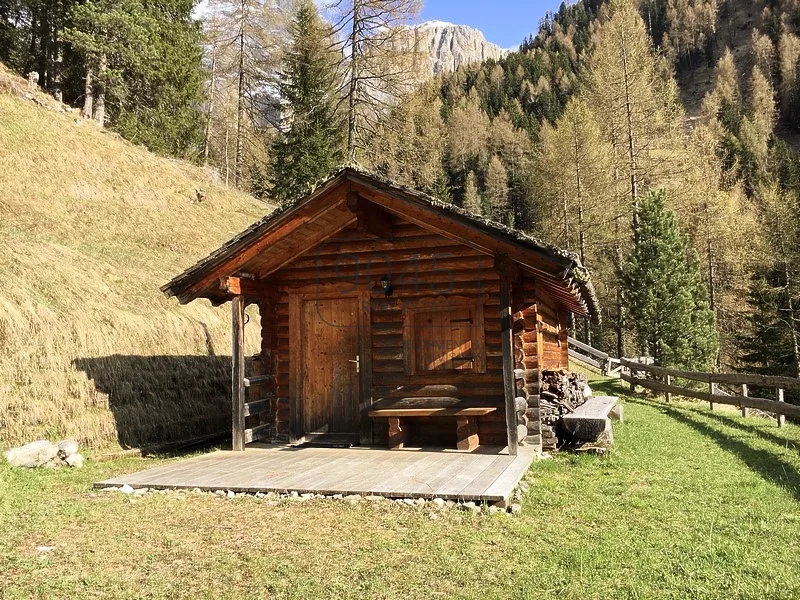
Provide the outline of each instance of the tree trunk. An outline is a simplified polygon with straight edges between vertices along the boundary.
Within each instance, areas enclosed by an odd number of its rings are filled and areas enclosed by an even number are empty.
[[[209,99],[208,107],[208,111],[204,136],[203,153],[203,163],[206,167],[209,161],[210,143],[213,116],[215,88],[216,66],[216,42],[212,46]]]
[[[94,111],[93,116],[94,120],[102,127],[105,125],[105,90],[101,80],[101,85],[95,89]],[[107,66],[107,57],[104,53],[100,58],[98,73],[101,77],[106,72]]]
[[[239,35],[238,78],[237,119],[236,144],[235,169],[235,183],[237,188],[241,187],[244,149],[244,131],[245,109],[245,84],[244,61],[245,37],[246,7],[246,0],[241,0],[241,7],[242,11]]]
[[[82,118],[87,119],[92,119],[93,115],[93,70],[91,66],[87,65],[84,86],[84,102],[81,114]]]
[[[793,289],[791,271],[789,267],[788,250],[785,245],[785,241],[782,232],[780,232],[781,246],[781,252],[783,259],[783,266],[785,281],[785,291],[787,299],[788,313],[788,319],[793,355],[793,376],[800,379],[800,333],[797,328],[796,311],[792,295]]]
[[[353,21],[350,39],[350,75],[348,105],[348,156],[351,162],[355,162],[357,154],[357,117],[356,113],[357,109],[358,75],[358,42],[360,22],[360,5],[359,0],[353,0]]]
[[[638,235],[639,224],[638,187],[638,174],[637,153],[634,126],[633,125],[633,100],[631,90],[631,77],[628,66],[627,40],[624,35],[621,41],[621,48],[623,60],[623,72],[625,92],[625,102],[628,154],[630,173],[630,186],[633,215],[633,226],[634,240]]]

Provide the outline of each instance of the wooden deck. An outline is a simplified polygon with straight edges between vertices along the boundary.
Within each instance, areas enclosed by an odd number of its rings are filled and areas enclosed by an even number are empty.
[[[497,450],[483,449],[468,453],[446,450],[389,450],[374,448],[325,448],[253,445],[244,452],[219,451],[99,482],[96,487],[120,486],[127,484],[134,488],[228,490],[239,493],[272,492],[285,493],[295,491],[299,493],[376,495],[394,498],[436,498],[494,503],[507,501],[533,460],[535,451],[529,447],[521,447],[518,457],[501,454]]]

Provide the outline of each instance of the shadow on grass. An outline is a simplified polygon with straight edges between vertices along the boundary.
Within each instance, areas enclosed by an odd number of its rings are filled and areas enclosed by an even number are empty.
[[[682,409],[664,404],[659,404],[629,397],[628,402],[652,408],[657,406],[664,413],[678,422],[688,426],[712,440],[722,449],[734,455],[764,480],[782,487],[793,496],[795,500],[800,501],[800,471],[791,463],[767,451],[754,448],[743,441],[730,436],[689,415]],[[707,418],[715,415],[701,413],[695,409],[686,409]],[[778,446],[783,447],[781,442]],[[782,442],[786,440],[777,440]]]
[[[713,419],[726,426],[732,427],[744,432],[753,434],[765,440],[783,447],[796,450],[800,450],[796,443],[778,435],[769,432],[754,424],[750,424],[742,422],[736,417],[726,415],[707,411],[697,408],[687,407],[686,410],[706,416],[708,418]]]
[[[230,427],[230,358],[214,356],[138,356],[112,355],[107,357],[75,359],[72,365],[92,380],[97,390],[107,399],[108,407],[114,415],[120,446],[147,448],[167,443],[226,432]]]

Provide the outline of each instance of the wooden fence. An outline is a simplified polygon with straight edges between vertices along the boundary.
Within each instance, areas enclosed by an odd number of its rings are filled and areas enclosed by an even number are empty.
[[[785,421],[785,414],[800,419],[800,406],[784,403],[784,390],[800,390],[800,379],[750,374],[732,374],[683,371],[654,366],[624,358],[619,360],[623,369],[620,377],[630,384],[633,391],[638,386],[665,394],[667,401],[674,395],[708,401],[713,409],[715,404],[723,404],[737,406],[742,410],[742,415],[746,417],[748,407],[776,414],[779,428]],[[749,386],[775,389],[777,400],[749,396]],[[708,392],[674,385],[673,378],[703,383],[708,386]],[[719,389],[720,385],[734,386],[740,392],[732,394],[728,394]],[[649,374],[647,378],[639,377],[640,373]]]
[[[622,367],[619,359],[612,357],[606,353],[596,349],[574,338],[568,337],[569,350],[569,356],[583,363],[599,370],[605,375],[617,376]]]

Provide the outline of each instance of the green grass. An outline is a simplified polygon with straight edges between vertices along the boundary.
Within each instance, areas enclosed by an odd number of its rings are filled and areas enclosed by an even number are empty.
[[[128,497],[93,492],[90,482],[164,461],[137,459],[88,466],[82,471],[23,471],[0,467],[0,596],[11,598],[44,597],[93,597],[460,598],[800,598],[800,572],[796,569],[800,552],[800,427],[777,428],[767,419],[743,419],[733,414],[712,414],[699,404],[679,403],[668,407],[658,400],[625,398],[626,422],[615,425],[616,448],[606,457],[563,455],[533,465],[521,515],[473,515],[453,510],[432,521],[431,510],[362,503],[354,506],[328,501],[270,506],[249,497],[232,501],[203,496],[150,495],[132,503]],[[621,391],[613,384],[595,382],[598,391]],[[34,550],[40,543],[57,547],[45,556]]]

